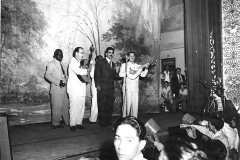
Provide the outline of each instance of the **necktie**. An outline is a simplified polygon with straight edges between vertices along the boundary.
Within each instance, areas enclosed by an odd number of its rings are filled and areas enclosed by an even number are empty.
[[[63,75],[65,75],[65,72],[61,63],[60,64]]]
[[[181,83],[182,82],[181,75],[177,75],[179,76],[179,83]]]
[[[110,68],[112,68],[112,61],[109,61]]]

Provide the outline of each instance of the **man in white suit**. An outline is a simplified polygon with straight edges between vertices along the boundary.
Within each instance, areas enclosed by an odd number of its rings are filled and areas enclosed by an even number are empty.
[[[80,68],[80,62],[83,58],[84,54],[84,51],[82,47],[76,47],[73,53],[73,57],[70,62],[68,69],[69,76],[67,84],[67,93],[69,94],[70,108],[70,130],[75,132],[76,128],[81,129],[86,129],[84,128],[86,127],[82,126],[82,122],[84,114],[85,108],[86,85],[86,84],[81,82],[78,77],[78,75],[87,75],[87,69],[84,69]]]
[[[67,97],[66,88],[66,78],[64,70],[63,70],[61,62],[63,58],[63,54],[61,49],[56,49],[54,53],[53,59],[49,64],[48,62],[47,69],[45,74],[45,78],[51,83],[50,95],[51,94],[52,117],[52,128],[54,129],[59,128],[63,128],[63,127],[60,123],[62,116],[65,123],[65,125],[69,125],[69,102]]]
[[[128,55],[129,60],[126,65],[124,62],[121,66],[119,74],[120,77],[124,77],[124,80],[122,88],[123,90],[123,99],[122,116],[124,117],[129,116],[133,116],[137,118],[138,110],[138,103],[139,95],[138,97],[139,87],[139,76],[144,77],[146,76],[148,72],[148,68],[149,64],[142,66],[135,63],[134,64],[135,58],[135,53],[133,52],[129,52]]]

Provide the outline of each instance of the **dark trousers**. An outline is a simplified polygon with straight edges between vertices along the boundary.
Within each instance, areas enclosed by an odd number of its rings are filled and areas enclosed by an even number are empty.
[[[102,91],[97,91],[97,94],[98,98],[97,96],[98,106],[98,114],[99,124],[102,125],[106,125],[110,123],[111,121],[113,111],[114,103],[114,92],[112,91],[104,91],[100,90]]]

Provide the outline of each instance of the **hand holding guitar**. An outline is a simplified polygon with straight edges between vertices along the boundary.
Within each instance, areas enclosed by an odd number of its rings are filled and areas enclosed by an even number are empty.
[[[153,60],[155,61],[151,61],[145,64],[140,66],[140,67],[137,68],[137,70],[133,70],[130,66],[127,72],[127,75],[129,79],[136,79],[139,74],[142,70],[144,68],[148,68],[150,64],[151,65],[155,65],[157,61],[158,60]]]

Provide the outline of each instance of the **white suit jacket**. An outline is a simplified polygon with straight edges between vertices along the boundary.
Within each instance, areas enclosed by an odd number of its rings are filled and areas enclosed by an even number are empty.
[[[46,79],[51,82],[51,85],[50,94],[66,94],[66,87],[59,87],[60,80],[64,80],[62,81],[66,83],[66,79],[64,74],[63,73],[60,63],[60,62],[55,59],[52,60],[52,61],[48,63],[46,71],[45,76]]]
[[[128,78],[129,77],[126,77],[126,70],[125,72],[126,63],[123,63],[121,66],[119,74],[120,77],[125,77],[124,79],[123,88],[123,92],[125,89],[125,84],[127,84],[126,89],[126,90],[130,92],[137,93],[139,92],[139,76],[144,77],[147,75],[148,71],[146,68],[144,71],[139,72],[135,73],[140,75],[138,76],[137,77],[137,78],[133,80]],[[134,64],[136,63],[127,62],[127,68],[137,68],[141,66],[142,65]]]
[[[69,64],[68,71],[69,75],[67,85],[67,93],[76,96],[86,96],[86,83],[82,83],[77,76],[78,75],[87,75],[87,69],[84,69],[80,68],[80,63],[77,59],[73,57],[70,62]]]

